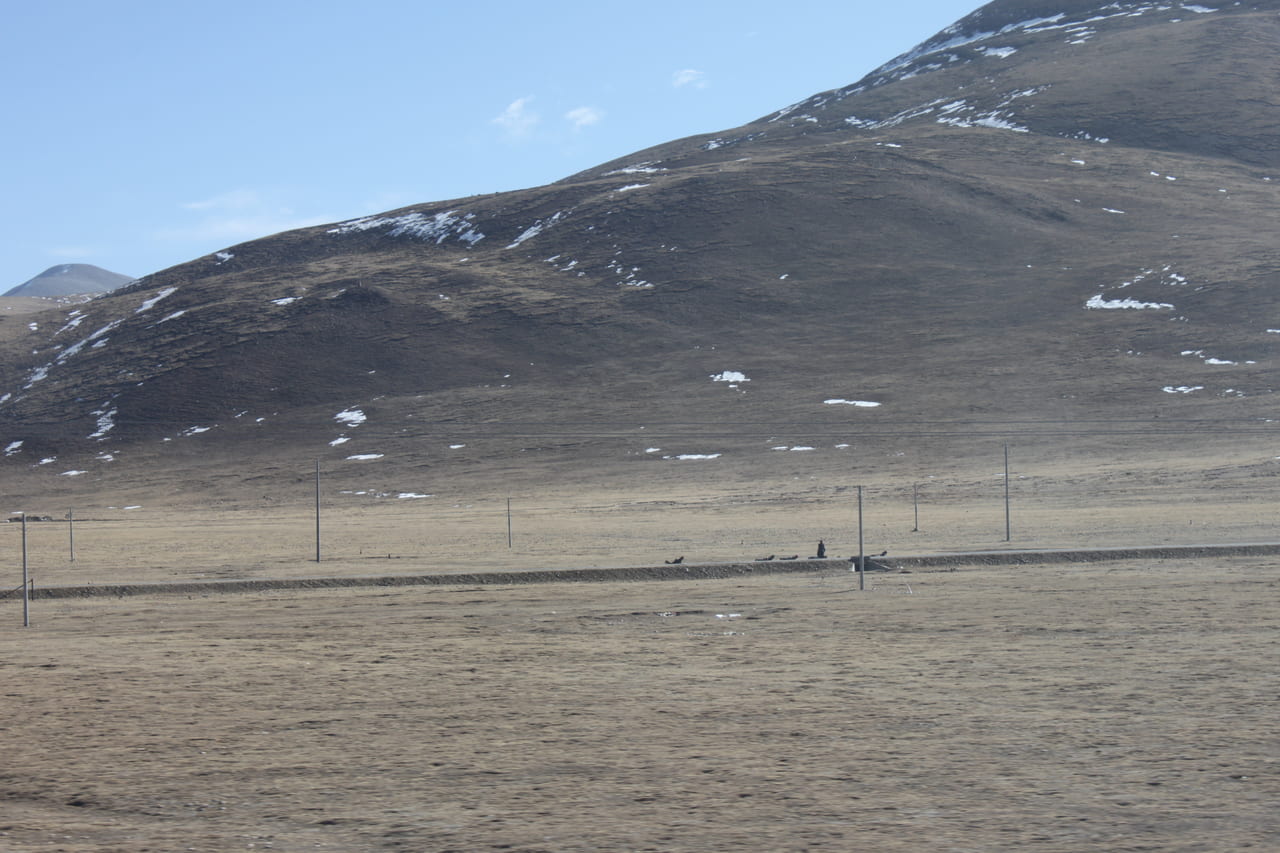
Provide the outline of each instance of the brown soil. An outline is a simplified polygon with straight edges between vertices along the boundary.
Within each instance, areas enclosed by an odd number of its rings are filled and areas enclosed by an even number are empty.
[[[1214,561],[1125,561],[913,572],[871,576],[864,591],[847,570],[692,581],[423,587],[36,601],[32,628],[18,628],[14,601],[4,602],[1,630],[6,735],[0,772],[0,847],[14,851],[435,850],[1174,850],[1275,849],[1280,840],[1275,650],[1280,575],[1273,557]]]

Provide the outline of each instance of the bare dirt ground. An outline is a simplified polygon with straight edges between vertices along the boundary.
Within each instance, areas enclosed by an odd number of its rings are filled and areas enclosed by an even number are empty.
[[[16,627],[14,601],[5,601],[0,637],[5,737],[0,752],[0,848],[17,851],[430,850],[1230,850],[1280,847],[1280,735],[1275,725],[1280,572],[1272,559],[1239,558],[1212,564],[1176,561],[980,569],[873,576],[863,592],[847,572],[706,581],[311,591],[277,595],[166,596],[39,601],[31,629]]]

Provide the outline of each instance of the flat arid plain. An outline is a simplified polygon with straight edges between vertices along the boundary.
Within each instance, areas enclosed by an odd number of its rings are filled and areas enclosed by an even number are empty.
[[[1280,558],[1261,556],[1174,558],[1173,545],[1269,541],[1277,502],[1264,466],[1218,458],[1187,472],[1136,473],[1122,490],[1114,473],[1072,482],[1064,470],[1017,481],[1008,543],[998,477],[933,486],[916,527],[911,488],[881,484],[865,491],[866,550],[895,554],[1044,547],[1169,546],[1171,556],[1058,564],[1003,562],[868,573],[864,589],[842,560],[808,571],[702,579],[330,588],[33,599],[26,629],[17,597],[0,599],[0,706],[3,710],[0,848],[13,851],[470,850],[1272,850],[1280,848],[1280,732],[1274,712],[1280,697]],[[304,504],[273,512],[101,507],[77,512],[75,562],[65,520],[28,523],[29,567],[39,586],[657,565],[683,554],[688,565],[809,554],[821,535],[836,558],[856,551],[856,492],[799,483],[771,494],[569,493],[514,500],[508,547],[505,500],[350,502],[323,508],[322,562],[314,562],[314,519]],[[20,524],[0,528],[14,583]]]

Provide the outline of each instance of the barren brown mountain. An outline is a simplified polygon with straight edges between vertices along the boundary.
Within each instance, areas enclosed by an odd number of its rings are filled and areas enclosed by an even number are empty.
[[[0,436],[14,493],[56,499],[139,483],[200,501],[215,493],[246,504],[297,497],[316,458],[339,486],[387,494],[467,488],[500,492],[546,484],[694,481],[707,489],[841,473],[841,480],[935,476],[978,456],[985,471],[1009,439],[1029,455],[1072,453],[1090,465],[1127,465],[1231,449],[1264,474],[1271,462],[1275,356],[1280,345],[1274,212],[1277,196],[1277,2],[1209,3],[993,2],[850,87],[817,95],[737,128],[668,143],[535,189],[426,204],[248,242],[152,275],[79,308],[1,321]]]
[[[1280,345],[1280,246],[1274,238],[1280,165],[1280,1],[996,0],[860,81],[726,131],[664,144],[540,188],[421,205],[235,245],[71,309],[0,314],[0,469],[9,506],[39,520],[0,526],[0,547],[36,579],[30,627],[20,627],[17,571],[0,588],[0,847],[6,850],[1037,851],[1279,849],[1275,546],[1172,547],[1276,541],[1275,365]],[[889,554],[864,588],[847,562],[861,547]]]

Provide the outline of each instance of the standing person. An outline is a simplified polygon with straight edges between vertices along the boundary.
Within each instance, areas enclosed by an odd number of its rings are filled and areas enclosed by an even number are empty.
[[[820,538],[817,548],[817,558],[822,559],[826,558],[826,549],[824,541]]]

